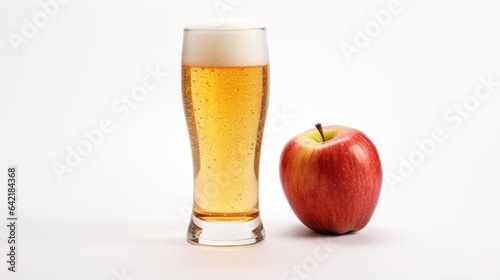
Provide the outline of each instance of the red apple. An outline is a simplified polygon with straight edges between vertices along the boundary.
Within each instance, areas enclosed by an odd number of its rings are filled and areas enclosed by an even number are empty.
[[[322,127],[317,123],[316,128],[306,131],[294,137],[285,145],[280,158],[280,177],[284,193],[292,209],[301,222],[315,232],[340,234],[358,231],[365,227],[373,215],[380,194],[382,181],[382,170],[379,156],[376,148],[369,138],[362,132],[353,128],[335,125]]]

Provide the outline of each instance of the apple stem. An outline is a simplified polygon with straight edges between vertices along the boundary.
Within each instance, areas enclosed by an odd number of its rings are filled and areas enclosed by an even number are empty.
[[[321,123],[318,123],[315,125],[319,132],[324,143],[326,141],[323,131]]]

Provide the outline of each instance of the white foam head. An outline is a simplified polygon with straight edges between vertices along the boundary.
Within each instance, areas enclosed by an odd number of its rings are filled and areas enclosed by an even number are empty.
[[[182,65],[197,66],[256,66],[269,64],[266,28],[260,24],[250,20],[234,19],[229,20],[211,20],[197,23],[186,26],[184,30],[184,36],[182,60]]]

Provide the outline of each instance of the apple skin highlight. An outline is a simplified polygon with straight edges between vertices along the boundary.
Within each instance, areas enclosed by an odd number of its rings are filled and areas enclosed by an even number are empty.
[[[315,129],[308,130],[294,137],[285,145],[280,158],[280,178],[285,195],[292,209],[301,222],[315,232],[326,234],[342,234],[361,230],[367,225],[373,214],[377,205],[380,194],[382,182],[382,170],[379,156],[376,148],[369,138],[362,132],[353,128],[342,126],[325,126],[323,129],[326,141],[322,140],[320,133]]]

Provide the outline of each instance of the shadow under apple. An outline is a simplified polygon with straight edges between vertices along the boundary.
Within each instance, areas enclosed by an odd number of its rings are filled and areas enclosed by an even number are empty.
[[[377,244],[385,243],[391,240],[390,235],[388,232],[376,226],[369,226],[357,232],[350,232],[343,234],[323,234],[317,233],[313,231],[305,226],[301,224],[296,224],[285,228],[283,233],[282,233],[285,237],[301,239],[318,239],[331,238],[335,243],[349,245],[373,245]]]

